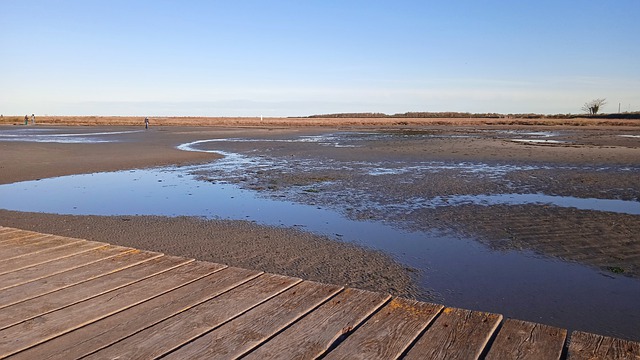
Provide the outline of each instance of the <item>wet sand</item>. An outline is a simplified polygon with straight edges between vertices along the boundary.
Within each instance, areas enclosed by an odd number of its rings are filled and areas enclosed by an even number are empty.
[[[414,280],[415,270],[409,269],[381,252],[363,247],[334,241],[327,238],[298,230],[258,225],[250,222],[229,220],[206,220],[190,217],[175,218],[146,216],[121,217],[99,216],[74,216],[38,213],[28,213],[0,210],[0,225],[104,242],[269,272],[299,277],[311,280],[388,293],[409,298],[429,298],[428,294],[417,287]],[[239,129],[165,127],[118,136],[123,142],[88,144],[72,144],[0,141],[0,184],[74,174],[151,167],[172,164],[181,165],[211,161],[221,156],[213,154],[175,150],[178,144],[203,138],[245,135],[255,131],[259,133],[274,131],[262,129]],[[62,128],[55,130],[59,132],[94,132],[131,131],[137,128],[121,127]],[[0,131],[15,128],[3,127]]]
[[[216,143],[211,147],[275,159],[288,158],[287,169],[262,169],[248,170],[231,181],[249,189],[259,190],[276,196],[283,194],[298,201],[332,207],[343,211],[351,218],[390,222],[411,230],[426,231],[435,229],[480,241],[495,249],[530,250],[543,255],[592,266],[605,271],[640,277],[640,223],[638,215],[584,210],[567,207],[531,205],[441,205],[434,208],[409,209],[402,207],[409,199],[471,195],[521,193],[537,193],[578,198],[613,199],[640,202],[640,138],[635,137],[639,132],[610,128],[584,129],[548,128],[441,128],[424,129],[388,129],[375,132],[392,135],[384,140],[377,139],[361,147],[338,147],[316,146],[297,142],[272,144],[256,142]],[[466,170],[448,168],[425,172],[414,178],[402,173],[371,176],[356,168],[350,169],[345,164],[359,161],[392,164],[401,162],[406,166],[418,166],[426,161],[436,162],[485,164],[487,168],[504,166],[510,169],[505,175],[497,176],[473,173],[478,169]],[[544,144],[513,142],[513,138],[539,140],[542,133],[555,132],[553,139],[559,143]],[[330,158],[335,169],[312,168],[310,158],[320,162]]]
[[[174,146],[191,141],[216,138],[246,138],[272,140],[341,131],[392,135],[356,148],[340,148],[293,142],[231,142],[223,144],[225,150],[275,158],[306,159],[332,159],[336,161],[422,161],[481,162],[493,164],[551,164],[570,167],[587,167],[583,172],[572,169],[561,171],[514,172],[507,183],[473,179],[453,170],[439,172],[419,181],[399,182],[396,175],[369,177],[346,171],[315,171],[293,166],[290,172],[248,170],[235,179],[230,173],[228,181],[269,194],[314,185],[314,192],[300,192],[299,201],[343,208],[351,218],[393,221],[410,228],[442,230],[471,236],[496,248],[526,249],[638,277],[640,265],[640,231],[637,216],[529,206],[495,206],[491,208],[473,206],[451,207],[396,213],[379,206],[365,206],[373,197],[379,205],[413,197],[504,192],[513,187],[567,196],[615,198],[638,201],[640,194],[636,172],[589,170],[598,167],[639,166],[640,152],[639,128],[634,126],[601,127],[482,126],[460,126],[258,127],[192,127],[164,126],[120,136],[122,143],[68,144],[20,142],[0,142],[0,184],[62,175],[210,161],[216,158],[215,154],[179,151]],[[382,253],[338,242],[292,229],[273,228],[240,221],[214,221],[188,218],[68,216],[0,211],[0,225],[9,226],[130,246],[211,261],[411,297],[429,298],[412,283],[413,272]],[[558,132],[554,139],[566,142],[554,144],[519,143],[510,140],[515,137],[538,140],[540,136],[527,133]],[[59,131],[130,131],[140,127],[76,127]],[[349,203],[345,203],[345,194],[349,195]]]

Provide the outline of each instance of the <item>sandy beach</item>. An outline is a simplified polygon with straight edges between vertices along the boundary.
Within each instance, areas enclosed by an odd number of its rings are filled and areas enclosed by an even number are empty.
[[[640,155],[640,123],[636,121],[603,125],[598,123],[527,125],[523,122],[503,124],[481,122],[475,125],[455,119],[430,123],[382,124],[375,120],[335,124],[335,119],[303,125],[284,122],[288,119],[258,123],[259,119],[225,121],[220,123],[195,121],[198,126],[178,126],[167,120],[159,127],[157,119],[147,132],[138,118],[116,125],[85,125],[96,119],[84,119],[77,125],[37,125],[53,133],[117,133],[118,142],[70,143],[19,141],[0,141],[0,184],[68,175],[173,165],[182,166],[216,161],[222,157],[215,150],[245,155],[277,165],[269,167],[248,164],[234,171],[198,173],[199,179],[213,183],[224,181],[271,198],[285,198],[298,203],[331,208],[351,219],[388,223],[408,231],[437,232],[474,240],[498,252],[530,252],[543,257],[593,268],[607,276],[640,277],[640,222],[635,214],[529,204],[497,204],[489,206],[479,203],[450,204],[458,195],[473,196],[518,193],[545,194],[559,198],[614,199],[633,203],[640,201],[638,170]],[[204,260],[425,300],[439,300],[428,288],[429,274],[412,268],[387,253],[359,244],[351,244],[290,227],[273,227],[240,220],[208,220],[196,217],[64,215],[0,210],[0,225],[107,242]],[[444,198],[437,206],[401,207],[423,198]],[[396,163],[416,169],[427,164],[435,168],[416,170],[415,178],[393,170]],[[199,151],[177,150],[178,145],[205,139],[209,142],[196,145]],[[373,176],[366,166],[389,168]],[[0,127],[0,133],[23,128],[8,124]],[[625,331],[635,333],[632,323]],[[238,139],[242,141],[210,141]]]

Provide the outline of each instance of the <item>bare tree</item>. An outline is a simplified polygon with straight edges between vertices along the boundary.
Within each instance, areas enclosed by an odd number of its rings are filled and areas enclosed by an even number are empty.
[[[590,114],[590,115],[594,115],[598,113],[601,107],[603,107],[606,103],[606,99],[602,98],[603,99],[596,99],[589,102],[585,103],[581,109],[582,110]]]

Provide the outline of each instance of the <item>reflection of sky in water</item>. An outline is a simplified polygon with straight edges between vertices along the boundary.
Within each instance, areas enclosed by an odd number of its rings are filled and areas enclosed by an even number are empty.
[[[494,251],[475,241],[442,235],[434,232],[411,232],[380,222],[349,220],[339,213],[320,207],[264,198],[255,193],[227,183],[198,181],[191,173],[204,169],[208,164],[166,169],[129,171],[70,176],[0,185],[0,208],[12,210],[85,215],[163,215],[246,220],[268,225],[296,227],[344,241],[358,243],[387,252],[406,265],[422,270],[421,286],[436,291],[438,301],[454,306],[502,313],[511,317],[620,336],[628,336],[636,331],[635,324],[640,324],[640,310],[637,306],[640,291],[639,280],[611,274],[604,276],[597,270],[577,264],[542,257],[526,251]],[[226,162],[241,167],[243,162],[257,160],[235,154],[227,154]],[[602,316],[583,316],[597,312]],[[606,312],[597,311],[605,307]]]
[[[288,170],[307,167],[356,170],[372,175],[406,174],[419,176],[424,172],[455,170],[477,176],[498,177],[513,171],[548,169],[553,167],[501,164],[425,162],[410,165],[393,162],[338,162],[320,163],[311,159],[286,159],[248,156],[228,152],[198,149],[204,144],[216,141],[266,141],[249,139],[200,140],[180,146],[183,150],[216,152],[225,155],[223,159],[209,164],[152,170],[140,170],[72,176],[0,185],[0,208],[12,210],[85,215],[163,215],[246,220],[268,225],[296,227],[343,241],[359,243],[387,252],[406,265],[422,270],[421,285],[436,292],[439,301],[448,305],[501,313],[510,317],[627,338],[640,334],[640,313],[636,300],[640,297],[640,280],[613,274],[604,274],[593,268],[543,257],[526,251],[494,250],[472,240],[443,235],[433,232],[412,232],[381,222],[349,220],[338,212],[315,206],[265,198],[256,193],[225,182],[225,177],[242,175],[250,167]],[[539,203],[611,211],[610,206],[618,207],[616,211],[638,214],[638,203],[601,199],[583,199],[532,194],[493,194],[476,196],[463,195],[425,199],[410,199],[403,203],[389,206],[447,206],[472,203],[481,205]],[[296,141],[316,143],[325,146],[358,146],[358,140],[372,140],[369,133],[348,134],[337,133],[295,139],[267,141]],[[212,169],[223,174],[210,182],[198,180],[198,173],[211,173]],[[101,132],[52,137],[57,139],[102,136]],[[617,171],[640,171],[633,166]],[[588,169],[597,172],[608,168],[601,167]],[[563,169],[584,169],[580,167],[563,167]],[[631,207],[626,210],[621,205]]]
[[[538,139],[511,139],[511,141],[521,143],[542,144],[542,145],[549,144],[547,145],[558,144],[562,144],[567,142],[565,141],[556,140]]]
[[[522,205],[526,204],[549,205],[574,208],[582,210],[588,210],[612,212],[636,215],[640,215],[640,202],[611,199],[580,198],[565,196],[554,196],[538,193],[534,194],[500,194],[478,195],[464,195],[442,196],[429,199],[423,199],[417,198],[408,200],[407,208],[418,208],[423,207],[434,208],[440,206],[453,206],[470,204],[487,206],[496,205]]]
[[[327,170],[335,170],[356,171],[372,175],[398,175],[403,174],[412,175],[418,178],[423,174],[451,170],[457,171],[461,174],[467,174],[492,178],[500,178],[511,172],[520,171],[547,170],[571,170],[602,171],[613,170],[627,172],[640,171],[640,167],[575,166],[509,164],[473,162],[420,161],[416,162],[382,161],[375,162],[353,161],[348,162],[329,159],[325,159],[321,162],[315,159],[293,158],[271,158],[267,156],[254,157],[217,150],[208,150],[202,149],[202,145],[210,143],[225,142],[254,142],[259,143],[264,140],[248,139],[206,139],[183,144],[177,147],[182,150],[201,152],[218,153],[226,156],[219,163],[207,165],[208,169],[224,169],[228,175],[230,170],[246,170],[247,166],[267,167],[271,169],[277,169],[285,171],[292,169],[302,169],[318,171]],[[274,141],[298,142],[298,138],[287,140],[267,140]],[[340,146],[345,146],[344,142],[340,142]]]
[[[526,165],[496,164],[491,165],[482,163],[429,161],[411,164],[396,162],[370,162],[356,161],[342,162],[327,160],[320,162],[314,159],[287,159],[283,158],[271,159],[266,157],[252,158],[248,156],[217,150],[204,150],[199,147],[203,144],[222,141],[217,139],[201,140],[180,145],[179,149],[189,151],[217,153],[225,155],[221,163],[206,165],[212,168],[218,167],[228,169],[229,165],[234,169],[243,169],[243,166],[258,163],[265,167],[274,168],[290,169],[294,166],[298,168],[322,170],[323,168],[337,170],[361,171],[370,175],[394,175],[424,172],[436,172],[444,170],[457,170],[464,173],[477,174],[485,174],[489,176],[501,176],[512,171],[546,169],[551,167]],[[260,142],[261,140],[239,139],[226,139],[226,141]]]
[[[143,130],[103,132],[66,133],[56,133],[57,129],[29,128],[20,129],[0,130],[0,141],[42,142],[51,143],[97,143],[118,141],[118,138],[106,138],[103,136],[112,135],[118,135],[139,132]]]
[[[492,131],[500,134],[504,134],[512,136],[513,135],[532,137],[552,137],[561,135],[562,134],[558,132],[546,131],[533,131],[513,130],[500,130],[496,131]],[[492,130],[488,130],[486,131],[490,131]]]

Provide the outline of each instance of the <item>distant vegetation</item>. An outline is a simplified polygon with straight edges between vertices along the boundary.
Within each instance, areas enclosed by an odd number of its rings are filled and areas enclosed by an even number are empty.
[[[588,115],[582,114],[556,114],[550,115],[530,113],[511,114],[489,113],[448,112],[410,112],[393,114],[375,113],[342,113],[315,115],[308,116],[308,118],[484,118],[503,119],[501,118],[526,119],[569,119],[580,118],[617,119],[640,119],[640,111],[638,112],[630,112],[607,114],[601,114],[593,113]]]
[[[581,109],[582,110],[591,115],[596,115],[600,110],[606,103],[606,99],[602,98],[603,99],[595,99],[589,102],[585,103]]]
[[[534,114],[465,113],[457,112],[409,112],[407,113],[390,115],[379,113],[348,113],[293,117],[181,117],[149,116],[150,124],[152,128],[160,126],[333,126],[337,125],[346,126],[431,126],[435,125],[452,126],[510,125],[529,126],[627,126],[640,127],[640,112],[632,112],[616,114],[579,115],[569,114],[546,115]],[[37,125],[133,126],[144,127],[144,116],[65,116],[37,115]],[[7,116],[0,116],[0,125],[24,125],[24,116]]]

